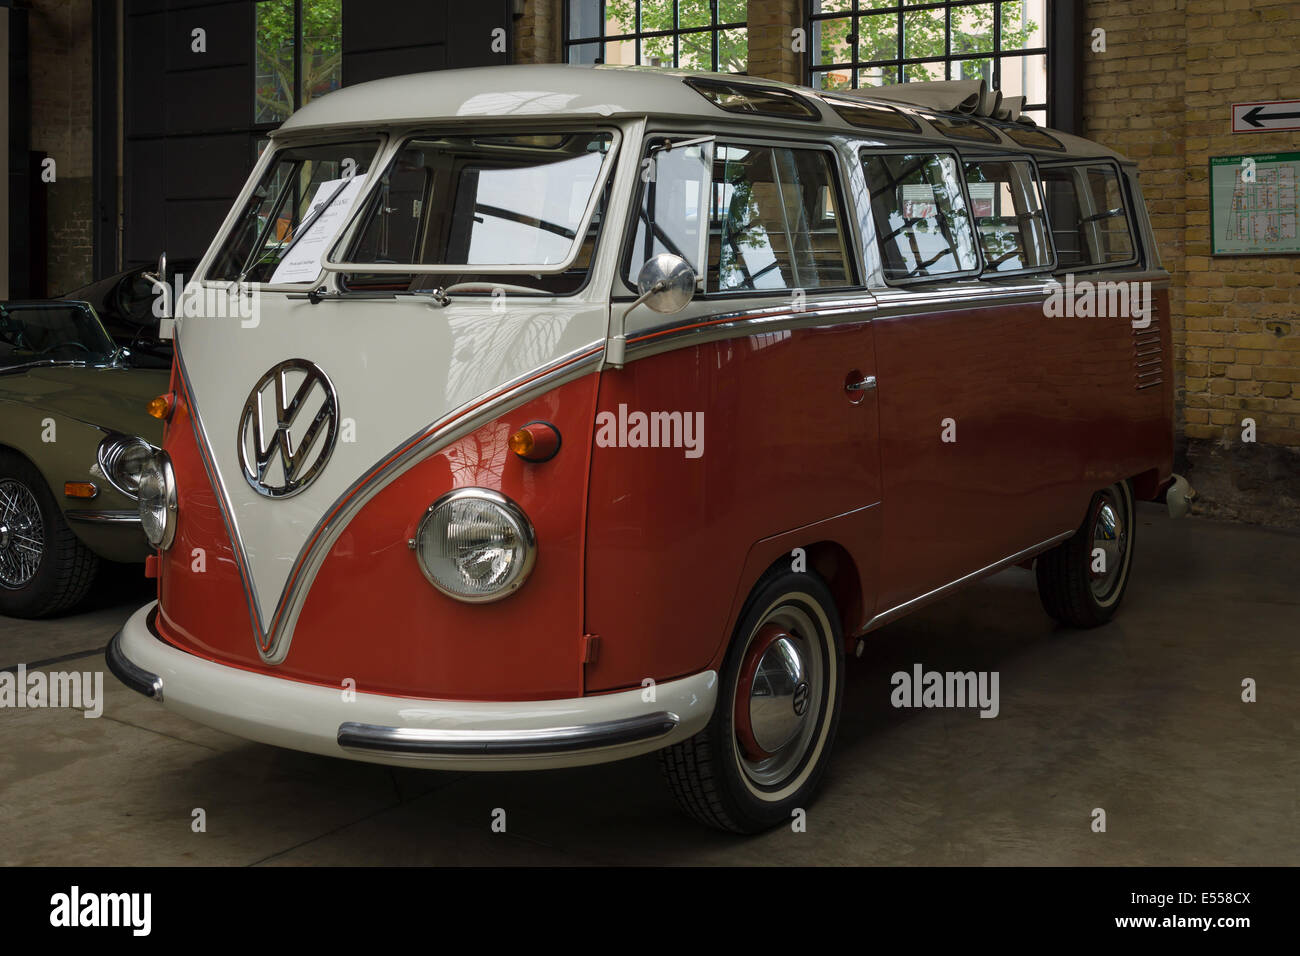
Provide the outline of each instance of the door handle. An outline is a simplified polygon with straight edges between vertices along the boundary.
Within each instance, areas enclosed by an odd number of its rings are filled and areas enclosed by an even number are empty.
[[[851,392],[864,392],[876,389],[877,380],[875,376],[869,375],[858,381],[846,383],[845,390]]]

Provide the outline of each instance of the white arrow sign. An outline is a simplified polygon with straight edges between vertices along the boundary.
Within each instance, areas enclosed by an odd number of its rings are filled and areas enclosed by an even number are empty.
[[[1300,129],[1300,100],[1286,100],[1232,104],[1232,132],[1263,132]]]

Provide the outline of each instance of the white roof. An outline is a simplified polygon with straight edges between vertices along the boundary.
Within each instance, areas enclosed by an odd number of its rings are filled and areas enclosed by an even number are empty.
[[[292,115],[276,132],[283,133],[338,127],[385,127],[419,124],[432,120],[446,121],[479,119],[580,117],[599,118],[662,116],[699,119],[708,122],[742,118],[743,114],[721,110],[683,81],[691,77],[791,91],[819,105],[825,127],[837,130],[854,129],[831,110],[815,90],[761,78],[645,67],[535,64],[447,70],[404,75],[348,86],[318,98]],[[1124,158],[1099,144],[1055,131],[1047,131],[1066,146],[1065,156]],[[875,101],[908,113],[918,120],[925,136],[954,146],[954,141],[937,133],[908,103],[898,101],[906,85]],[[808,129],[807,119],[762,116],[763,124]],[[853,91],[854,101],[874,101],[869,90]],[[1003,146],[1023,150],[1007,139]],[[878,135],[858,128],[858,134]]]

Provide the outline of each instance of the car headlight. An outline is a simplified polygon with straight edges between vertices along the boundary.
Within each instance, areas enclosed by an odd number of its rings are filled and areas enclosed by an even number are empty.
[[[112,486],[124,495],[133,498],[137,498],[140,475],[145,463],[154,453],[156,449],[146,441],[137,437],[122,435],[110,435],[101,442],[97,450],[97,460],[101,471]]]
[[[522,510],[507,497],[489,489],[465,488],[447,493],[432,504],[418,526],[415,538],[410,542],[422,571],[433,586],[446,595],[465,602],[478,603],[498,600],[516,591],[527,579],[536,558],[536,539],[532,525]]]
[[[139,511],[143,530],[151,545],[161,551],[170,547],[174,538],[177,524],[177,497],[175,479],[170,459],[166,452],[159,450],[146,461],[141,470],[138,485]]]

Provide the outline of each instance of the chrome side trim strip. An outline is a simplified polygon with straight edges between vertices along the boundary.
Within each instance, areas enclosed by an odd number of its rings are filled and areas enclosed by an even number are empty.
[[[140,517],[138,511],[117,510],[113,511],[65,511],[64,516],[67,520],[87,523],[117,525],[122,524],[140,524]]]
[[[871,321],[876,308],[873,297],[819,303],[797,311],[786,305],[758,310],[735,311],[700,317],[694,321],[652,327],[627,335],[627,352],[641,359],[666,352],[715,341],[830,324],[855,324]]]
[[[1072,529],[986,566],[881,613],[874,615],[861,630],[863,634],[896,619],[957,589],[980,578],[997,572],[1039,554],[1075,534],[1075,530]]]
[[[347,721],[339,726],[337,740],[340,748],[362,752],[375,751],[412,756],[478,755],[489,756],[536,756],[602,748],[634,743],[668,735],[681,722],[676,714],[666,711],[592,724],[527,730],[434,730],[388,727]]]

